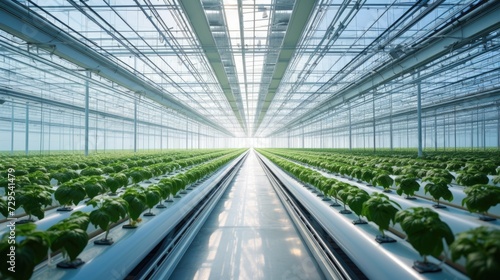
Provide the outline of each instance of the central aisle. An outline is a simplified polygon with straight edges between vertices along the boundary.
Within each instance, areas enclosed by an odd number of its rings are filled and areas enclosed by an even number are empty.
[[[261,167],[254,151],[251,151],[239,172],[218,203],[186,253],[176,268],[170,279],[306,279],[322,279],[323,275],[303,243],[284,208]]]

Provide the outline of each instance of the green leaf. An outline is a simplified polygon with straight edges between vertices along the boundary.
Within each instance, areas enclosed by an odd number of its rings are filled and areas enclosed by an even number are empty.
[[[379,226],[379,229],[382,233],[389,228],[391,221],[394,221],[396,213],[400,207],[396,202],[390,200],[386,195],[374,192],[371,196],[363,205],[361,214],[366,217],[368,220],[373,222]]]
[[[57,188],[54,194],[55,199],[62,205],[77,205],[85,198],[86,194],[85,190],[82,184],[78,182],[69,182],[62,185]]]
[[[482,226],[460,233],[454,243],[450,247],[452,259],[455,261],[464,256],[466,260],[466,268],[468,276],[472,279],[496,279],[499,274],[500,276],[500,230],[489,227]]]
[[[76,229],[66,230],[58,232],[56,239],[52,241],[52,249],[53,251],[61,249],[65,251],[69,257],[71,261],[75,260],[78,256],[85,248],[88,242],[88,234],[80,228],[74,228]]]
[[[471,212],[485,213],[492,207],[500,203],[500,188],[494,186],[486,185],[478,185],[480,184],[465,188],[464,192],[467,196],[462,200],[462,205],[466,205],[467,209]]]
[[[97,226],[103,230],[105,231],[107,230],[110,223],[110,217],[108,213],[107,213],[105,209],[100,208],[92,211],[89,216],[90,220],[90,221],[93,225]]]
[[[407,235],[407,240],[422,256],[426,256],[430,255],[435,257],[439,257],[443,250],[443,244],[442,240],[444,239],[449,246],[453,242],[454,238],[452,231],[447,224],[441,221],[438,214],[429,208],[415,207],[400,211],[396,215],[395,220],[400,223],[401,227]]]

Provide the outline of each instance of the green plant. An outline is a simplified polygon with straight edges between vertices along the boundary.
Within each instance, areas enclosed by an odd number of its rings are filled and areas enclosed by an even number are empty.
[[[129,224],[123,227],[128,228],[133,228],[137,227],[137,223],[141,221],[140,215],[146,208],[146,197],[140,186],[134,185],[125,190],[121,197],[128,203],[127,212],[129,219]]]
[[[353,189],[357,189],[357,188],[350,185],[346,184],[346,186],[339,191],[338,194],[339,198],[342,200],[344,208],[343,209],[339,211],[339,213],[344,214],[348,214],[352,213],[351,211],[346,208],[346,207],[348,204],[347,200],[351,192],[355,192],[357,191]]]
[[[361,218],[362,214],[363,204],[370,198],[369,194],[365,191],[361,189],[357,188],[350,188],[348,194],[346,198],[346,201],[351,210],[358,215],[358,220],[353,221],[353,224],[366,224],[366,221],[362,220]]]
[[[5,200],[0,198],[0,214],[4,216],[5,217],[7,217],[9,213],[8,208],[8,202]]]
[[[49,176],[45,173],[39,170],[29,174],[27,177],[28,177],[31,183],[33,183],[43,185],[50,185],[50,180]]]
[[[58,187],[54,193],[54,198],[63,206],[57,210],[60,211],[71,211],[72,209],[71,205],[77,205],[85,198],[86,194],[83,184],[79,182],[70,181],[62,184]]]
[[[36,216],[39,220],[44,218],[44,208],[52,204],[52,189],[47,186],[33,184],[31,185],[25,186],[16,191],[15,195],[16,199],[16,207],[22,207],[27,215],[28,215],[28,219],[23,221],[33,222],[32,215]]]
[[[91,176],[84,180],[83,183],[84,188],[88,198],[91,199],[98,195],[103,194],[107,191],[106,190],[105,186],[106,182],[104,178],[98,175],[96,176]]]
[[[36,231],[36,224],[23,224],[21,225],[16,225],[16,237],[25,237],[20,241],[16,241],[16,243],[9,242],[9,232],[4,234],[0,242],[0,262],[1,260],[0,271],[1,275],[6,279],[12,279],[27,280],[31,278],[35,266],[43,260],[47,256],[47,252],[50,246],[50,238],[46,232]],[[13,255],[15,259],[11,259]]]
[[[399,195],[406,194],[406,199],[411,199],[415,192],[417,192],[420,188],[420,184],[418,183],[416,178],[412,177],[402,176],[398,176],[395,181],[397,186],[396,193]]]
[[[328,196],[333,197],[334,199],[334,201],[331,206],[340,206],[337,199],[339,198],[339,192],[343,189],[347,187],[347,184],[340,182],[336,182],[336,183],[332,185],[329,192],[328,191]]]
[[[120,198],[107,198],[96,199],[96,198],[90,200],[87,204],[97,208],[90,213],[89,218],[91,223],[105,231],[105,235],[103,239],[95,240],[94,243],[100,245],[111,245],[113,242],[112,238],[108,238],[110,227],[112,223],[116,223],[121,219],[126,217],[128,204],[124,199]]]
[[[89,214],[77,211],[72,213],[70,217],[60,221],[50,227],[47,231],[51,240],[51,245],[50,247],[53,252],[61,250],[64,260],[56,265],[62,268],[76,268],[85,262],[78,258],[78,256],[85,248],[88,242],[88,235],[86,231],[89,223]]]
[[[146,216],[153,216],[156,214],[152,213],[152,209],[155,205],[159,203],[161,199],[161,195],[162,191],[161,188],[156,185],[152,185],[143,190],[146,200],[146,205],[149,210],[148,212],[143,215]]]
[[[474,173],[468,172],[462,172],[457,176],[456,180],[458,184],[469,187],[475,185],[482,184],[486,184],[490,181],[486,174],[478,172],[472,172]]]
[[[453,201],[453,195],[449,188],[448,184],[446,179],[439,177],[426,177],[422,180],[428,182],[424,188],[425,194],[429,193],[436,201],[438,203],[432,206],[438,208],[444,208],[447,206],[440,205],[440,199],[442,198],[448,201]]]
[[[465,267],[468,275],[472,280],[489,279],[496,279],[500,273],[500,230],[489,227],[482,226],[458,234],[456,240],[451,244],[450,248],[452,260],[455,261],[464,256],[466,262]]]
[[[362,168],[361,179],[361,180],[368,183],[372,182],[373,178],[374,178],[374,174],[373,173],[370,169],[364,168],[363,170]]]
[[[382,174],[379,174],[373,178],[372,183],[375,186],[382,186],[384,190],[384,192],[390,192],[390,188],[391,188],[394,182],[394,181],[389,175],[385,173],[380,173]]]
[[[390,242],[394,242],[395,240],[385,235],[384,231],[389,229],[390,223],[395,221],[395,216],[399,208],[400,209],[400,205],[395,202],[391,200],[385,195],[381,193],[373,192],[369,199],[363,203],[362,210],[361,214],[367,218],[370,221],[374,222],[379,228],[381,235],[377,235],[376,239],[379,243]]]
[[[402,229],[407,235],[407,240],[423,258],[422,262],[418,261],[414,262],[414,268],[418,271],[423,272],[438,271],[442,270],[437,266],[429,263],[427,256],[439,257],[443,250],[443,239],[449,246],[454,240],[454,236],[449,226],[439,218],[439,214],[429,208],[415,207],[400,211],[396,214],[395,221],[400,223]]]
[[[498,187],[487,185],[478,184],[472,186],[465,189],[464,192],[466,196],[462,201],[462,206],[465,205],[470,212],[474,213],[474,212],[486,215],[489,209],[490,208],[500,203],[500,190]],[[481,216],[480,219],[488,221],[494,220],[494,218],[490,218],[485,216]]]
[[[79,177],[80,175],[75,171],[70,169],[62,168],[64,169],[59,169],[58,171],[51,173],[51,175],[50,177],[55,179],[57,180],[59,185],[66,182],[70,181],[71,179],[75,179]]]

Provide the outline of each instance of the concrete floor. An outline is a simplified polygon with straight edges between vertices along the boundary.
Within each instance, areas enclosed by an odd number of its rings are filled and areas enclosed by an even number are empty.
[[[250,152],[241,169],[218,203],[172,275],[170,279],[313,279],[323,279],[324,277],[302,241],[280,201],[269,182],[254,152]]]

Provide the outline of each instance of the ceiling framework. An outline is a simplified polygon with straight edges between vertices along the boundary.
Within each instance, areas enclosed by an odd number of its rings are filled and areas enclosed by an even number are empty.
[[[49,100],[75,108],[82,108],[85,82],[89,81],[93,101],[120,105],[119,109],[106,105],[106,115],[131,120],[124,112],[132,110],[134,100],[139,98],[146,104],[155,104],[155,112],[161,114],[162,110],[204,125],[219,134],[229,137],[275,137],[296,129],[320,123],[319,127],[346,126],[348,111],[357,110],[350,120],[361,125],[375,116],[384,118],[414,114],[416,106],[415,92],[417,82],[422,86],[422,107],[430,112],[438,106],[471,108],[480,104],[500,105],[500,17],[500,0],[435,0],[413,1],[391,0],[140,0],[18,0],[0,2],[0,87],[7,97],[34,95],[30,100]],[[396,109],[388,114],[388,107]]]

